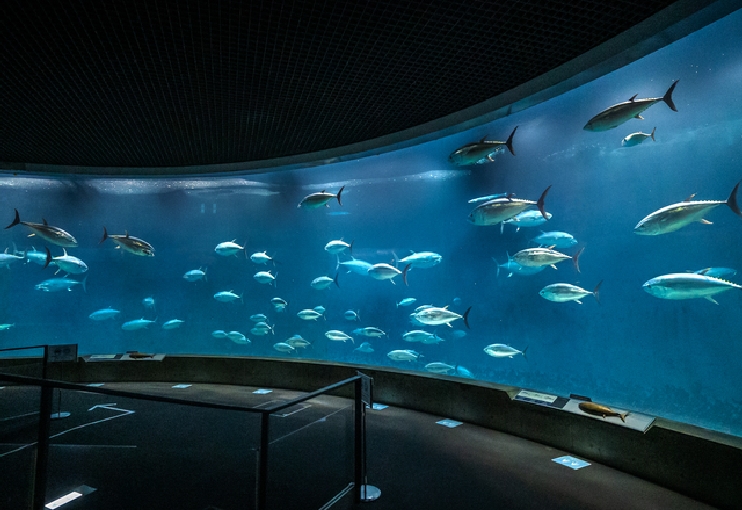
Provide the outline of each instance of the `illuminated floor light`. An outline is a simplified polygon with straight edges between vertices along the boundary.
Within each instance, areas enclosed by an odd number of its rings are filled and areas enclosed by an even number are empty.
[[[454,428],[462,424],[462,422],[457,421],[449,419],[445,419],[437,422],[435,423],[445,426],[449,428]]]
[[[569,467],[574,470],[577,470],[590,465],[589,463],[583,460],[574,457],[568,456],[564,456],[559,458],[551,459],[557,463]]]
[[[95,491],[96,489],[86,486],[80,486],[69,493],[45,505],[45,508],[52,510],[59,508],[64,505],[79,498],[83,496],[91,493]]]

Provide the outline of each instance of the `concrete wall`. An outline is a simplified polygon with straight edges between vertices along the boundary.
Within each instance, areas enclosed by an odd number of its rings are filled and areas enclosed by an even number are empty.
[[[373,370],[363,367],[361,371],[374,378],[374,396],[377,401],[483,426],[549,445],[637,476],[720,508],[742,508],[742,485],[739,473],[742,465],[742,439],[659,418],[645,434],[608,423],[555,409],[511,400],[520,388],[391,369]],[[149,361],[60,363],[49,365],[49,378],[83,383],[113,381],[155,381],[232,384],[311,391],[355,375],[356,366],[300,360],[286,360],[251,358],[167,356],[162,362]]]

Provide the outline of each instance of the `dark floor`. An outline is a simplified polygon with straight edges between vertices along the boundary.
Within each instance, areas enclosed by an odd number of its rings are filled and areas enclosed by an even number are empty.
[[[61,392],[61,410],[71,412],[69,417],[53,421],[47,498],[49,502],[84,484],[97,490],[61,507],[65,510],[96,509],[132,509],[225,510],[254,508],[256,459],[260,416],[234,411],[221,411],[109,397],[88,392]],[[458,509],[708,509],[712,507],[597,463],[576,471],[551,461],[569,453],[465,423],[452,429],[435,423],[444,418],[393,407],[368,411],[368,483],[382,489],[380,499],[365,506],[379,510],[396,509],[453,510]],[[321,396],[272,417],[269,454],[269,508],[319,510],[352,508],[352,493],[343,493],[353,478],[353,402],[337,397]],[[34,449],[36,415],[18,416],[33,412],[38,402],[38,390],[15,387],[0,388],[0,509],[26,509],[32,476],[30,472]],[[257,388],[198,384],[182,389],[171,388],[176,383],[108,383],[104,387],[206,401],[246,405],[264,405],[271,401],[292,399],[300,393],[280,390],[261,395],[251,393]]]

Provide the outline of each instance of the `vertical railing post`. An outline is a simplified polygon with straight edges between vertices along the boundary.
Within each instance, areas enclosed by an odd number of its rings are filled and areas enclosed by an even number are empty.
[[[362,436],[363,422],[362,382],[360,376],[354,383],[355,392],[354,399],[354,416],[355,414],[354,426],[354,500],[357,505],[361,502],[361,491],[363,483],[363,440]]]
[[[38,441],[36,451],[36,458],[35,473],[33,491],[33,510],[44,510],[46,502],[46,493],[48,462],[50,426],[53,401],[53,387],[42,384],[40,399]],[[44,345],[44,356],[42,362],[42,379],[47,380],[47,365],[48,345]]]
[[[267,486],[268,464],[269,430],[270,413],[264,411],[261,415],[260,442],[258,456],[257,476],[256,487],[256,506],[257,510],[266,510],[267,506]]]

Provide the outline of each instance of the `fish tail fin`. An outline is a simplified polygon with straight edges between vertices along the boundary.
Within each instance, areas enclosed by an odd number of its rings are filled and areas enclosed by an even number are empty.
[[[600,300],[599,295],[600,297],[599,290],[603,282],[603,280],[601,280],[596,286],[593,291],[593,294],[597,302],[600,304]]]
[[[51,263],[53,258],[52,257],[50,251],[48,247],[45,247],[46,253],[46,259],[45,264],[43,268],[44,269]]]
[[[619,419],[620,417],[621,421],[625,423],[625,418],[630,415],[630,412],[627,411],[627,412],[619,414]]]
[[[735,186],[726,202],[726,203],[732,210],[736,215],[742,216],[742,212],[739,207],[737,199],[737,192],[740,185],[741,181]]]
[[[403,279],[405,285],[408,286],[407,275],[407,273],[411,266],[411,264],[407,264],[404,269],[402,273]]]
[[[273,285],[275,289],[277,286],[276,281],[277,283],[277,278],[278,272],[276,272],[272,281],[272,285]]]
[[[86,275],[83,280],[82,283],[83,289],[85,293],[87,293],[86,284],[86,280],[87,282],[88,275]]]
[[[20,220],[18,211],[14,207],[15,215],[14,219],[11,224],[5,227],[5,229],[8,229],[19,224],[20,224]]]
[[[105,225],[103,228],[104,230],[103,235],[100,241],[99,240],[99,244],[104,242],[108,237],[107,231]]]
[[[336,276],[334,277],[333,281],[338,288],[339,288],[338,278],[339,276],[339,272],[336,272]]]
[[[356,314],[356,317],[359,322],[361,321],[360,314],[360,308]]]
[[[501,221],[500,224],[500,234],[502,235],[504,232],[504,223],[505,225],[504,221]]]
[[[676,108],[672,98],[672,94],[675,88],[675,87],[679,80],[675,80],[669,88],[665,94],[662,99],[670,108],[672,110],[676,112],[678,111]]]
[[[527,354],[526,354],[528,349],[528,345],[524,350],[523,348],[522,354],[524,358],[525,358],[527,362],[528,361]]]
[[[496,257],[492,257],[492,259],[496,265],[497,269],[496,270],[496,278],[499,278],[500,270],[500,266],[495,258]]]
[[[652,131],[650,135],[651,139],[654,141],[656,141],[655,136],[656,126],[654,126]]]
[[[354,241],[354,240],[350,243],[348,251],[351,256],[352,256],[352,252]]]
[[[549,191],[552,185],[549,185],[543,192],[537,202],[537,206],[543,217],[543,218],[548,220],[546,213],[544,209],[544,202],[545,198]]]
[[[399,263],[399,259],[400,260],[397,254],[396,255],[396,251],[394,251],[392,252],[394,259],[394,266],[397,267],[398,267]]]
[[[572,258],[574,266],[578,273],[582,271],[580,271],[579,262],[579,258],[583,252],[585,248],[583,246]]]
[[[513,147],[513,137],[518,127],[517,125],[514,129],[508,138],[505,145],[512,155],[515,155]]]
[[[337,196],[337,200],[340,206],[342,206],[341,198],[341,194],[345,187],[344,185],[343,185],[338,192]]]
[[[470,328],[468,320],[468,319],[471,308],[471,305],[465,312],[463,315],[463,320],[465,325],[469,330]]]

